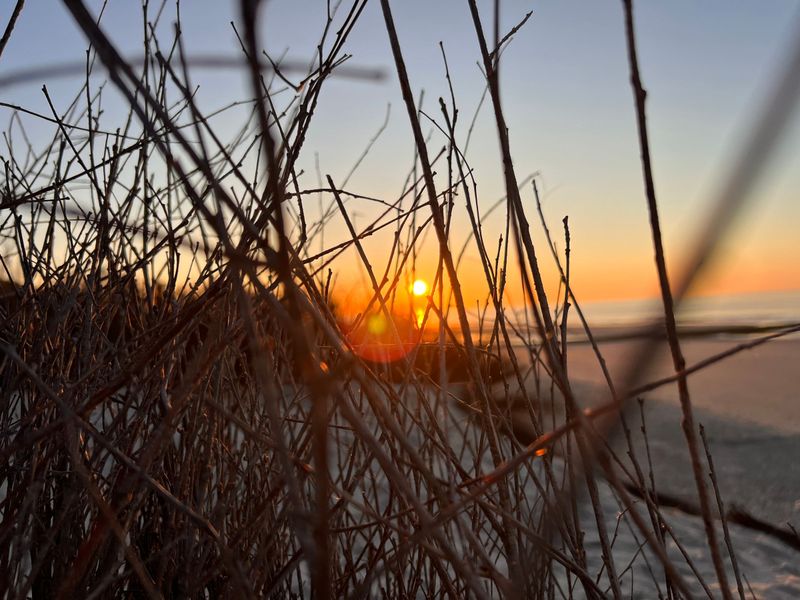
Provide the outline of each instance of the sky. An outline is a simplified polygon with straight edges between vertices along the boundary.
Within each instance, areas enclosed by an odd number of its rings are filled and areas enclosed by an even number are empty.
[[[585,300],[640,298],[656,295],[657,288],[626,53],[621,2],[608,0],[594,2],[505,0],[501,5],[501,32],[509,31],[530,10],[534,13],[503,54],[501,65],[502,94],[517,177],[536,173],[548,226],[560,237],[562,217],[570,217],[573,290]],[[795,1],[740,2],[679,0],[668,2],[649,0],[635,3],[640,68],[648,96],[648,119],[657,195],[668,261],[674,275],[708,217],[712,202],[794,36],[800,32],[800,12]],[[390,112],[387,127],[348,184],[352,192],[394,200],[412,166],[413,140],[400,95],[379,2],[370,1],[346,48],[352,65],[381,69],[386,75],[380,82],[333,79],[323,93],[301,163],[309,187],[316,187],[315,163],[340,184]],[[778,154],[763,173],[750,202],[726,238],[718,260],[695,291],[698,295],[800,289],[800,201],[800,118],[788,125]],[[437,98],[449,98],[439,43],[444,46],[461,115],[459,134],[462,145],[484,88],[474,31],[466,2],[454,0],[395,0],[392,5],[414,93],[424,92],[422,110],[441,122]],[[84,58],[86,42],[59,2],[28,2],[0,62],[0,76],[19,69]],[[325,16],[324,0],[271,0],[263,15],[263,44],[271,54],[311,61]],[[229,21],[238,19],[236,3],[194,0],[181,3],[181,24],[188,53],[235,55],[238,45]],[[494,120],[487,100],[477,118],[467,154],[477,179],[481,207],[486,208],[505,194]],[[111,1],[102,25],[125,54],[136,54],[141,40],[141,4]],[[200,105],[211,108],[248,94],[242,72],[206,73],[197,75]],[[558,281],[544,244],[529,186],[522,190],[547,285],[554,290]],[[47,112],[39,80],[2,91],[3,100]],[[461,266],[468,302],[481,296],[480,286],[471,279],[481,269],[475,254],[469,252]],[[436,265],[436,250],[428,239],[419,258],[418,271],[430,280]],[[350,200],[347,206],[357,225],[366,223],[377,209],[371,204]],[[484,221],[486,243],[493,248],[504,226],[499,212]],[[467,221],[461,205],[452,230],[453,247],[459,249],[467,234]],[[47,81],[54,98],[75,88],[75,80]],[[446,143],[429,122],[423,122],[432,152]],[[387,240],[375,238],[364,243],[379,264]],[[339,284],[344,290],[366,284],[343,268]],[[168,2],[161,30],[167,36],[174,18],[174,5]],[[327,241],[347,238],[341,221],[326,232]],[[6,21],[12,3],[2,4],[0,18]],[[0,109],[0,129],[5,129],[9,113]],[[484,10],[484,25],[491,31],[490,11]]]

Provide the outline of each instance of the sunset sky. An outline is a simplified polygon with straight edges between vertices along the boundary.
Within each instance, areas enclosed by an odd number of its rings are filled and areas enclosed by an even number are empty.
[[[533,15],[502,56],[501,84],[517,177],[537,173],[549,226],[561,241],[561,219],[568,214],[571,229],[573,288],[585,300],[652,296],[656,287],[625,46],[621,2],[609,0],[598,2],[502,2],[502,33],[507,31],[532,9]],[[674,271],[708,213],[709,204],[785,53],[800,16],[793,0],[739,3],[681,0],[668,2],[636,2],[641,73],[649,93],[648,113],[658,198],[669,261]],[[322,173],[341,183],[391,109],[387,128],[346,187],[361,194],[395,200],[412,165],[413,141],[400,94],[378,1],[369,4],[348,45],[352,65],[382,69],[387,76],[380,82],[335,79],[324,94],[304,152],[305,187],[317,187],[315,153]],[[800,119],[795,118],[748,206],[726,240],[720,262],[696,292],[727,293],[800,288],[800,161]],[[394,0],[393,8],[414,92],[424,90],[423,110],[439,120],[438,97],[449,97],[439,45],[444,45],[460,110],[459,134],[462,145],[483,90],[475,35],[466,3],[454,0]],[[0,62],[0,74],[49,63],[84,59],[85,41],[58,2],[26,3],[16,30]],[[319,0],[274,0],[267,3],[263,41],[270,53],[310,61],[324,21],[326,2]],[[238,45],[228,21],[237,19],[236,2],[182,2],[182,23],[187,51],[191,53],[235,55]],[[479,115],[467,154],[478,182],[481,208],[486,209],[504,194],[496,133],[488,99]],[[102,23],[123,51],[137,54],[141,37],[141,16],[138,2],[112,2]],[[209,109],[248,95],[243,72],[196,74],[201,106]],[[39,80],[3,90],[3,100],[47,112]],[[529,185],[523,191],[548,286],[555,287],[557,280],[543,241]],[[474,254],[467,254],[461,270],[469,302],[483,294],[475,278],[481,269]],[[347,206],[359,226],[378,214],[376,206],[351,199]],[[486,244],[495,249],[504,222],[500,211],[485,221]],[[429,280],[436,265],[436,248],[427,241],[417,271]],[[468,231],[461,198],[452,234],[453,248],[459,249]],[[75,89],[75,79],[47,82],[53,95]],[[349,290],[363,280],[342,268],[339,285]],[[379,265],[386,238],[365,242]],[[347,237],[341,222],[326,232],[327,243]],[[428,148],[435,153],[446,141],[434,131]],[[175,10],[169,3],[162,32],[168,32]],[[7,20],[11,2],[0,7],[0,19]],[[0,122],[4,130],[10,113],[2,108]],[[483,24],[491,30],[488,10]]]

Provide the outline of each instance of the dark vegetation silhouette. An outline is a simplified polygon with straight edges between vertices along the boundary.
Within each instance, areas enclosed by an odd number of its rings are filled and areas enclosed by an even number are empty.
[[[503,159],[506,228],[499,245],[484,238],[454,89],[435,117],[420,114],[388,0],[379,0],[418,156],[406,189],[373,224],[358,230],[348,217],[347,202],[365,198],[333,182],[305,190],[297,167],[323,88],[332,77],[371,79],[381,74],[349,66],[345,45],[367,1],[339,2],[322,29],[316,61],[307,68],[262,52],[258,0],[241,0],[238,56],[215,63],[247,70],[252,93],[222,110],[246,112],[247,123],[239,132],[221,132],[196,104],[190,74],[197,65],[183,50],[179,22],[171,39],[154,35],[158,22],[175,16],[145,2],[143,56],[126,61],[81,0],[63,1],[89,44],[83,85],[73,98],[52,98],[44,85],[51,114],[13,109],[14,144],[5,150],[0,225],[4,279],[0,293],[0,589],[7,598],[140,597],[439,597],[619,598],[642,594],[677,599],[705,592],[727,598],[747,596],[726,521],[754,525],[740,509],[725,510],[693,415],[688,375],[728,356],[799,330],[787,325],[694,366],[684,364],[674,311],[748,190],[722,191],[714,219],[683,278],[672,287],[666,276],[647,137],[644,91],[636,58],[631,1],[623,3],[644,178],[665,315],[648,330],[626,378],[609,382],[601,403],[586,408],[568,370],[568,315],[578,319],[603,366],[602,355],[569,282],[569,222],[564,220],[566,252],[561,255],[542,217],[548,248],[534,247],[523,195],[539,195],[514,173],[512,140],[502,109],[499,69],[503,49],[524,29],[529,13],[510,32],[499,31],[497,15],[468,0]],[[658,492],[647,456],[616,454],[604,441],[611,423],[632,428],[631,400],[661,385],[680,385],[687,446],[690,450],[699,500],[685,507]],[[489,292],[481,318],[474,318],[461,293],[450,228],[456,194],[466,209]],[[440,265],[424,308],[425,329],[393,308],[424,230],[436,237]],[[358,252],[372,289],[370,308],[348,322],[336,306],[330,276],[344,248]],[[800,70],[794,60],[744,152],[755,163],[765,162],[794,103]],[[662,504],[702,516],[715,583],[681,547]],[[369,314],[385,319],[385,343],[402,349],[387,359],[358,347]],[[660,382],[639,381],[659,342],[668,338],[676,374]],[[377,273],[361,242],[383,228],[393,232],[392,261]],[[129,112],[112,130],[99,126],[104,98],[99,80],[116,89]],[[522,279],[527,320],[513,319],[503,300],[506,281],[513,273]],[[552,254],[562,276],[562,292],[548,298],[537,265]],[[51,127],[52,139],[41,147],[27,144],[21,115]],[[325,227],[334,217],[344,220],[352,237],[340,246],[323,244]],[[625,560],[614,553],[623,526],[641,547]],[[447,143],[441,154],[429,154],[424,128],[430,121]],[[796,547],[796,534],[770,523],[754,524]],[[308,218],[307,206],[319,197],[330,209],[317,223]],[[19,1],[0,44],[0,58],[22,7]],[[21,84],[31,77],[24,73],[0,79],[4,85]],[[69,64],[35,76],[69,74]]]

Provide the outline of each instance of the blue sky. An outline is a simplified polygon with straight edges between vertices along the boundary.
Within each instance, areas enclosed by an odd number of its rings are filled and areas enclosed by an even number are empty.
[[[591,297],[640,296],[653,292],[650,244],[624,38],[621,2],[606,0],[595,2],[502,2],[502,31],[508,30],[531,9],[534,14],[503,55],[501,78],[517,176],[540,172],[547,216],[556,230],[565,214],[571,218],[576,289]],[[648,113],[657,188],[669,257],[674,264],[702,222],[713,192],[772,79],[799,21],[796,2],[651,1],[636,2],[636,20],[642,77],[649,93]],[[305,168],[312,174],[315,152],[324,171],[340,182],[383,120],[388,104],[392,104],[389,126],[349,185],[356,192],[390,198],[397,195],[412,163],[412,139],[394,73],[379,3],[371,1],[347,46],[353,65],[383,68],[388,76],[382,82],[332,81],[323,95],[306,149]],[[715,291],[800,287],[800,251],[795,237],[800,223],[799,127],[795,118],[778,155],[725,247],[724,262],[708,290]],[[448,94],[438,42],[444,43],[461,113],[461,142],[483,90],[474,31],[465,1],[396,0],[392,4],[413,87],[426,92],[423,108],[438,119],[438,96]],[[59,2],[28,2],[0,63],[0,73],[56,62],[83,59],[86,43]],[[275,57],[285,50],[290,57],[310,61],[324,20],[326,3],[321,0],[271,0],[264,14],[264,45]],[[188,53],[235,55],[238,47],[229,21],[237,19],[236,3],[193,0],[181,4],[182,27]],[[487,102],[478,118],[468,157],[476,171],[483,207],[504,194],[493,119]],[[141,43],[141,7],[137,1],[112,1],[102,24],[123,52],[136,53]],[[197,73],[201,104],[209,109],[248,94],[242,73]],[[3,90],[4,100],[44,111],[40,81]],[[77,88],[74,80],[47,82],[55,98]],[[166,37],[174,20],[174,6],[168,2],[160,31]],[[349,208],[365,220],[374,208],[350,203]],[[486,222],[490,233],[500,233],[500,219]],[[430,148],[438,148],[445,141],[434,132]],[[0,7],[0,19],[7,19],[10,2]],[[8,111],[2,111],[0,123],[4,129]]]

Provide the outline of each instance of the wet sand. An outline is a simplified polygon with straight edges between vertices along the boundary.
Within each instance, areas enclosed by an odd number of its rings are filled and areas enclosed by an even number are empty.
[[[800,339],[778,339],[735,355],[690,376],[689,385],[694,407],[723,418],[760,426],[790,435],[800,434]],[[568,347],[570,377],[575,380],[602,383],[603,377],[590,345],[576,344]],[[733,339],[699,339],[683,340],[682,346],[688,366],[746,341],[740,338]],[[637,347],[634,342],[606,342],[599,345],[613,378],[619,379]],[[668,376],[673,373],[671,360],[664,342],[657,353],[651,368],[645,376],[647,380]],[[669,385],[652,392],[649,396],[676,403],[678,399],[677,386]]]
[[[784,532],[800,531],[800,339],[776,340],[730,357],[688,377],[696,425],[704,425],[726,512],[734,507]],[[636,458],[648,474],[648,444],[657,492],[689,506],[697,507],[697,492],[683,430],[677,384],[671,383],[644,395],[642,404],[647,431],[647,446],[641,431],[642,412],[638,401],[628,401],[624,413],[630,426]],[[752,528],[730,525],[736,554],[758,598],[800,598],[800,552],[777,537]],[[574,344],[568,347],[569,376],[576,396],[583,407],[595,406],[609,399],[604,377],[590,345]],[[664,508],[665,515],[708,583],[715,579],[700,517],[678,509]],[[685,339],[682,344],[687,366],[743,343],[744,337]],[[614,381],[619,386],[627,365],[641,346],[632,341],[614,341],[600,346]],[[664,342],[640,384],[672,375],[673,371],[671,358]],[[609,443],[623,463],[629,463],[628,446],[622,428],[618,425],[606,429]],[[614,553],[624,557],[639,546],[634,537],[622,536]],[[607,506],[614,515],[614,500],[607,490]],[[654,590],[644,590],[633,596],[645,598]],[[555,417],[556,423],[564,418],[562,414]],[[529,419],[521,410],[517,414]]]
[[[757,518],[786,531],[793,527],[800,531],[800,340],[777,340],[745,351],[690,376],[689,385],[696,423],[705,427],[725,508],[738,507]],[[646,394],[643,405],[655,480],[658,491],[696,505],[696,489],[681,423],[681,414],[677,386],[671,384]],[[792,598],[800,594],[800,554],[774,537],[746,528],[731,526],[738,557],[758,596],[768,598]],[[604,379],[589,345],[576,345],[569,348],[570,378],[600,386]],[[694,339],[683,342],[687,366],[724,351],[744,341],[739,339]],[[619,378],[637,345],[630,342],[609,342],[600,345],[612,376]],[[674,522],[680,523],[685,540],[700,557],[708,558],[699,518],[676,514]],[[625,413],[630,420],[637,456],[646,458],[646,449],[640,430],[640,414],[637,402],[630,402]],[[672,374],[672,363],[666,348],[661,347],[644,381]],[[623,457],[627,448],[621,428],[614,428],[609,436],[612,447]]]
[[[689,387],[697,424],[705,427],[724,500],[730,505],[734,504],[771,523],[784,526],[788,523],[800,530],[800,340],[777,340],[759,347],[745,351],[690,376]],[[645,416],[657,483],[662,490],[676,496],[688,499],[694,498],[694,483],[681,424],[681,414],[676,384],[670,384],[645,395]],[[602,375],[589,346],[580,345],[569,348],[570,374],[572,379],[601,384]],[[683,343],[688,365],[737,345],[742,340],[693,340]],[[622,372],[634,346],[629,342],[614,342],[600,346],[613,377]],[[633,428],[639,456],[644,456],[644,444],[639,431],[640,417],[637,402],[630,402],[626,411]],[[665,350],[659,353],[648,375],[652,379],[670,375],[671,361]],[[624,440],[619,429],[612,431],[612,443],[621,450]]]

